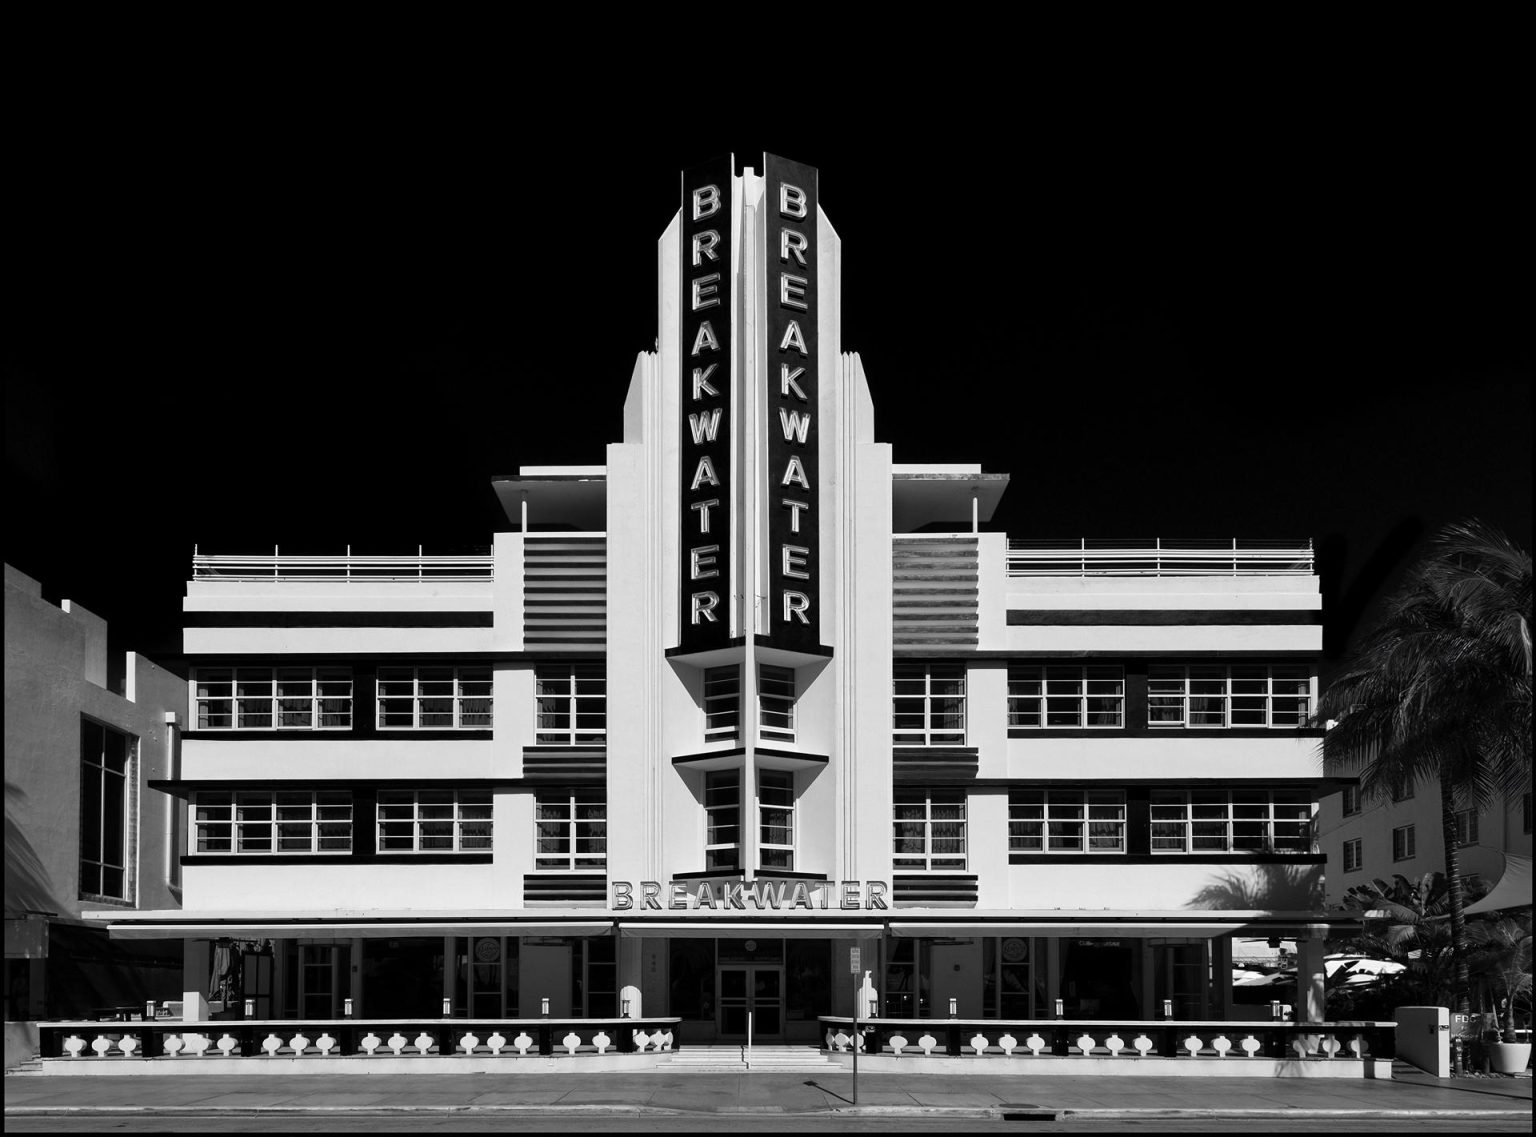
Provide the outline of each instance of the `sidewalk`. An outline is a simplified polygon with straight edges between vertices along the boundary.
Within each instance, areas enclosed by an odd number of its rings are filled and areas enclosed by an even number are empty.
[[[561,1075],[436,1074],[410,1078],[306,1075],[263,1078],[211,1076],[189,1077],[151,1075],[130,1077],[5,1075],[5,1115],[67,1115],[150,1110],[169,1112],[326,1111],[330,1110],[531,1113],[597,1111],[613,1113],[923,1113],[962,1117],[1140,1116],[1323,1117],[1344,1115],[1530,1117],[1532,1079],[1438,1079],[1412,1073],[1390,1080],[1040,1076],[1027,1077],[860,1074],[857,1106],[852,1104],[852,1076],[841,1069],[806,1073],[703,1073],[683,1070],[603,1076]]]

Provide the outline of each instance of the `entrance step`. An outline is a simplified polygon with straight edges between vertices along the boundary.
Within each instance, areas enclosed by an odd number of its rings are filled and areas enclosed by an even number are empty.
[[[817,1047],[810,1045],[771,1045],[752,1047],[745,1055],[748,1069],[763,1071],[795,1071],[809,1069],[822,1069],[839,1066]]]
[[[743,1058],[743,1048],[739,1046],[700,1046],[672,1052],[657,1063],[656,1069],[687,1069],[695,1071],[744,1071],[748,1068]]]

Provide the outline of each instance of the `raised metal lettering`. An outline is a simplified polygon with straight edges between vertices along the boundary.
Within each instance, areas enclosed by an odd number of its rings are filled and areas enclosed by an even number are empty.
[[[798,351],[803,355],[808,356],[808,351],[798,321],[790,320],[778,349],[782,351],[792,348]]]
[[[709,499],[690,504],[690,510],[698,511],[700,515],[699,520],[700,525],[699,533],[710,533],[710,509],[720,504],[720,499]]]
[[[803,414],[797,410],[791,410],[781,407],[778,411],[785,441],[797,442],[802,445],[806,443],[808,429],[811,423],[812,416],[808,413]]]
[[[718,186],[711,184],[695,189],[692,194],[692,220],[696,222],[704,219],[712,215],[721,208],[721,194]]]
[[[706,455],[700,458],[690,488],[690,492],[699,489],[701,485],[720,486],[720,481],[715,471],[710,457]]]
[[[780,256],[781,262],[788,262],[792,256],[801,267],[808,267],[805,253],[808,248],[808,241],[803,233],[784,227],[781,231],[781,249]]]
[[[699,445],[706,441],[715,441],[717,434],[722,410],[718,408],[709,411],[690,413],[689,422],[694,444]]]
[[[722,275],[718,273],[711,273],[691,281],[692,295],[692,310],[696,311],[713,306],[718,306],[721,302],[718,294],[718,282]]]
[[[809,620],[805,614],[808,610],[810,605],[810,599],[806,594],[789,590],[785,590],[782,595],[783,609],[782,622],[787,623],[792,623],[795,617],[803,624],[809,626]]]
[[[690,548],[690,579],[698,580],[719,576],[719,570],[706,567],[716,563],[716,558],[710,554],[718,552],[720,547],[715,545]]]
[[[798,455],[792,455],[781,480],[781,485],[797,484],[807,491],[811,488],[803,466]]]
[[[705,350],[720,351],[720,346],[714,332],[710,320],[703,320],[700,325],[690,355],[697,355]]]
[[[800,532],[801,513],[810,507],[810,502],[781,498],[781,505],[787,507],[791,510],[791,532],[796,533]]]
[[[712,261],[718,261],[719,257],[715,250],[720,240],[719,231],[711,229],[694,234],[692,240],[692,265],[696,267],[701,265],[703,256]]]
[[[717,593],[710,591],[692,593],[691,623],[698,626],[701,622],[701,618],[712,624],[718,622],[718,618],[714,613],[713,609],[719,605],[719,597]]]
[[[783,576],[798,579],[810,579],[809,573],[801,570],[808,565],[809,547],[786,545],[781,546],[781,571]]]
[[[801,188],[785,182],[780,184],[779,203],[779,209],[781,216],[789,218],[804,219],[807,215],[807,196]]]
[[[692,368],[693,399],[698,400],[705,394],[717,396],[721,393],[709,383],[709,377],[718,367],[719,363],[713,363],[705,368]]]
[[[792,371],[787,363],[781,363],[781,395],[788,395],[792,393],[803,401],[808,401],[808,397],[797,381],[798,377],[805,373],[805,367],[797,367]]]

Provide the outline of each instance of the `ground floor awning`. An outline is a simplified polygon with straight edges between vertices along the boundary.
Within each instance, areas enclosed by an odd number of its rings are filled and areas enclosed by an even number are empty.
[[[105,923],[111,939],[281,939],[306,937],[359,938],[365,939],[458,936],[601,936],[613,933],[614,920],[589,912],[558,913],[521,910],[508,912],[340,911],[298,911],[286,913],[240,911],[196,912],[164,910],[128,912],[95,911],[82,913],[84,920]]]
[[[753,937],[877,939],[885,935],[885,925],[881,923],[860,924],[811,921],[792,922],[777,920],[767,920],[756,922],[705,920],[690,921],[638,921],[620,922],[618,926],[620,936],[626,938],[748,938]]]
[[[1469,915],[1495,912],[1532,906],[1532,858],[1505,852],[1504,857],[1504,869],[1500,878],[1487,895],[1464,908],[1464,914]]]

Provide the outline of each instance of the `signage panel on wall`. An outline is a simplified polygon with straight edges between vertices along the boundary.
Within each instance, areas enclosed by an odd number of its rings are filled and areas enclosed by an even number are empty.
[[[814,652],[819,648],[819,519],[818,418],[817,170],[767,153],[764,157],[765,192],[766,414],[768,569],[768,642],[774,647]]]
[[[731,535],[732,342],[734,303],[732,283],[733,156],[722,157],[683,172],[681,241],[680,484],[681,497],[680,646],[683,651],[701,651],[725,646],[731,638],[730,601],[732,590]]]

